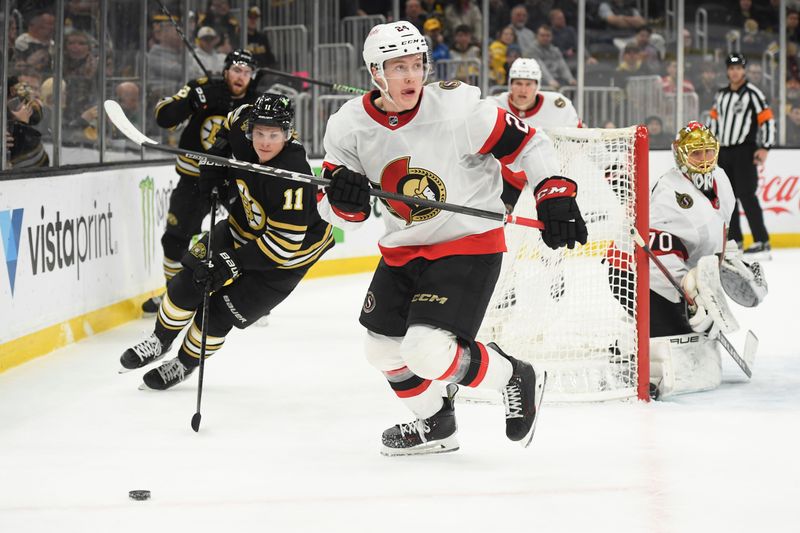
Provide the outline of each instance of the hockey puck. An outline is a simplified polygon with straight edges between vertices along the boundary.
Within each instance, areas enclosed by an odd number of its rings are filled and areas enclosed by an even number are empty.
[[[129,498],[133,500],[140,501],[145,501],[150,499],[151,494],[149,490],[130,490],[129,493]]]

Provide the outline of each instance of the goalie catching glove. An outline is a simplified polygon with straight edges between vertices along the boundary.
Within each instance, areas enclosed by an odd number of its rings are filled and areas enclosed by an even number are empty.
[[[538,184],[534,190],[534,194],[536,201],[538,219],[545,224],[541,234],[544,243],[550,248],[555,249],[566,245],[570,249],[574,248],[576,241],[584,245],[587,241],[587,229],[576,201],[577,191],[577,185],[573,180],[559,176],[552,176]]]
[[[694,301],[694,305],[689,305],[689,324],[694,332],[707,332],[708,339],[716,339],[720,332],[729,333],[737,330],[739,325],[729,308],[720,282],[719,265],[718,257],[712,255],[701,257],[696,267],[691,269],[684,277],[681,284],[689,298]]]
[[[768,291],[768,286],[759,263],[753,262],[749,264],[744,262],[742,254],[735,241],[728,241],[720,268],[721,284],[726,294],[736,303],[745,307],[755,307],[763,301]]]

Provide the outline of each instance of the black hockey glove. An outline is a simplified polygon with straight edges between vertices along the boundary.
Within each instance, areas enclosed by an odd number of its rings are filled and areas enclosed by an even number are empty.
[[[345,213],[368,213],[370,209],[370,183],[367,177],[343,166],[339,166],[331,170],[325,169],[324,177],[330,180],[330,185],[325,189],[331,206]]]
[[[556,249],[566,245],[570,249],[574,248],[576,241],[584,245],[587,241],[587,229],[579,209],[575,198],[577,194],[577,185],[573,180],[560,176],[552,176],[539,184],[534,190],[534,195],[536,200],[538,218],[545,226],[541,233],[542,239],[549,248]]]
[[[202,163],[199,165],[200,171],[200,175],[198,179],[198,188],[201,194],[205,197],[209,197],[216,186],[219,196],[223,196],[223,192],[227,189],[228,182],[227,181],[228,168],[224,166],[218,165],[211,163]]]
[[[188,99],[193,112],[202,109],[218,107],[225,107],[225,103],[227,99],[227,87],[224,81],[220,80],[214,80],[207,83],[193,87],[189,93]]]
[[[193,278],[195,282],[204,287],[210,282],[210,290],[213,292],[218,290],[241,275],[241,269],[239,263],[238,257],[232,249],[223,249],[218,252],[214,253],[210,261],[199,262],[194,268],[193,273]]]

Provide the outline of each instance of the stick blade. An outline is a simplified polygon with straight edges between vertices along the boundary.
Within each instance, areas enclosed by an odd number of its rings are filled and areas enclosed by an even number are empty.
[[[743,355],[744,360],[750,368],[752,370],[753,365],[759,343],[759,339],[757,337],[752,331],[748,330],[745,343]]]
[[[118,102],[109,99],[104,102],[104,109],[108,117],[117,129],[133,142],[139,145],[148,144],[157,144],[156,142],[145,135],[141,132],[133,125],[125,114]]]
[[[193,416],[191,421],[191,425],[192,429],[196,432],[199,432],[199,430],[201,419],[201,414],[200,412],[196,412]]]

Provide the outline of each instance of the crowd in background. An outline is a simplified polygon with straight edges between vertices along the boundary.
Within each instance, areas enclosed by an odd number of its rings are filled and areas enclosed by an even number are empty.
[[[685,68],[682,88],[677,87],[676,43],[667,34],[663,2],[647,2],[648,13],[639,13],[636,0],[586,0],[585,86],[626,88],[632,77],[655,76],[664,95],[696,94],[701,114],[710,108],[715,91],[727,82],[720,60],[733,46],[749,57],[748,78],[764,90],[765,74],[761,59],[766,51],[777,51],[779,31],[778,0],[716,0],[685,3],[688,22],[701,4],[709,13],[708,47],[701,51],[689,24],[684,32]],[[173,93],[188,80],[205,75],[174,25],[155,2],[149,2],[146,51],[139,50],[141,30],[136,23],[141,7],[135,2],[109,2],[108,39],[101,47],[98,24],[101,0],[66,0],[65,5],[62,54],[60,145],[87,148],[88,162],[97,162],[98,138],[99,69],[105,69],[105,94],[118,100],[136,125],[146,124],[147,133],[159,134],[153,120],[141,119],[159,98]],[[568,91],[577,84],[577,0],[489,0],[489,13],[482,13],[479,0],[401,0],[400,17],[416,25],[429,41],[435,76],[478,83],[482,62],[488,62],[489,86],[505,87],[509,65],[518,57],[537,58],[543,70],[542,89]],[[48,166],[48,153],[41,147],[54,139],[55,0],[12,1],[6,34],[9,61],[4,72],[8,82],[6,139],[8,167]],[[225,55],[241,43],[241,31],[247,31],[246,43],[261,67],[282,68],[263,29],[265,24],[259,7],[251,7],[246,14],[246,29],[241,28],[240,15],[229,0],[204,0],[182,20],[181,1],[169,0],[163,2],[175,16],[178,27],[186,29],[186,38],[209,74],[219,75]],[[786,121],[788,145],[800,146],[800,14],[796,0],[789,0],[787,19],[787,104],[781,118]],[[340,17],[380,15],[392,20],[393,0],[337,0]],[[663,130],[668,117],[655,115],[645,118],[655,147],[666,148],[673,132]],[[142,55],[146,56],[147,87],[141,87]],[[489,35],[483,43],[483,20],[488,17]],[[488,57],[483,57],[483,45],[488,44]]]

